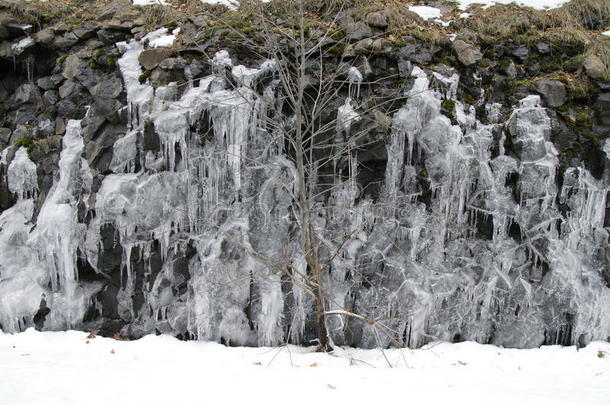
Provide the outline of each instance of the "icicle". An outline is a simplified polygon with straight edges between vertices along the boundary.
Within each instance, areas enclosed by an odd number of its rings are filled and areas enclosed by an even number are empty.
[[[348,95],[349,99],[358,99],[360,96],[360,88],[363,78],[362,73],[355,67],[353,66],[349,68],[348,77],[349,86]],[[353,93],[355,89],[355,94]]]
[[[38,190],[38,182],[36,165],[30,160],[26,148],[20,147],[15,154],[15,156],[8,169],[7,174],[8,186],[10,191],[18,196],[19,199],[35,198]]]

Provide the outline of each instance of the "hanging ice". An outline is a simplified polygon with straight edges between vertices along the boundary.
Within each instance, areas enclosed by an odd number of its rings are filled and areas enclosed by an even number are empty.
[[[312,297],[303,286],[308,269],[300,241],[299,193],[304,186],[294,162],[293,124],[277,75],[281,61],[263,61],[258,68],[235,64],[223,49],[212,58],[213,74],[204,78],[189,74],[187,82],[155,88],[143,77],[138,57],[146,47],[167,39],[166,28],[117,45],[123,53],[118,63],[125,85],[130,110],[125,134],[114,143],[109,170],[92,178],[78,121],[70,121],[64,136],[58,171],[47,194],[25,149],[3,151],[0,163],[14,204],[0,215],[0,323],[4,331],[19,331],[35,323],[46,329],[107,327],[133,337],[157,331],[185,337],[214,340],[230,344],[273,345],[285,342],[310,343],[314,338]],[[606,211],[609,171],[598,180],[583,168],[559,169],[558,153],[550,139],[552,121],[537,96],[527,96],[505,117],[506,106],[487,105],[487,125],[477,118],[478,109],[456,101],[459,75],[413,69],[403,106],[393,115],[385,143],[386,156],[370,158],[369,150],[358,141],[366,134],[361,106],[365,101],[359,91],[363,76],[354,66],[346,72],[339,109],[328,114],[337,124],[323,132],[329,143],[313,148],[307,158],[321,163],[308,168],[312,226],[319,240],[328,309],[336,313],[326,322],[334,343],[360,346],[421,345],[434,339],[471,340],[525,348],[545,343],[581,344],[610,335],[607,247]],[[383,322],[382,332],[359,320],[340,315],[348,311]],[[443,115],[442,102],[453,100],[454,120]]]

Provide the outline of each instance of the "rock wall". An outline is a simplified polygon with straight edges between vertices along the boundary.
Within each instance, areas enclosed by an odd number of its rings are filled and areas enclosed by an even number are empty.
[[[308,344],[316,337],[312,298],[300,288],[296,274],[307,272],[293,198],[299,183],[285,140],[267,123],[272,103],[279,103],[273,82],[277,61],[257,59],[239,47],[227,47],[222,33],[193,17],[179,27],[147,27],[136,9],[108,7],[94,19],[70,27],[64,22],[37,28],[7,17],[1,22],[0,143],[0,329],[13,333],[31,326],[46,330],[74,328],[133,337],[155,332],[240,345],[274,345],[287,341]],[[610,141],[606,141],[610,124],[607,80],[585,62],[582,73],[595,87],[589,98],[575,106],[569,86],[551,77],[532,81],[532,61],[549,53],[547,43],[526,48],[499,43],[484,64],[480,47],[459,38],[442,48],[427,47],[414,38],[400,45],[373,36],[386,25],[383,13],[358,24],[347,17],[342,23],[350,42],[342,52],[353,64],[328,116],[339,116],[338,138],[359,128],[362,105],[380,95],[396,102],[391,114],[379,110],[374,113],[375,129],[319,182],[332,182],[333,188],[319,197],[314,212],[315,230],[329,247],[344,245],[341,256],[326,252],[324,277],[329,311],[348,310],[381,322],[382,333],[357,319],[329,316],[327,322],[333,342],[363,347],[399,345],[419,346],[433,340],[473,340],[513,347],[531,347],[543,344],[583,344],[610,336],[610,282],[607,211]],[[294,269],[292,277],[277,271],[273,261]],[[339,59],[327,62],[341,69]]]

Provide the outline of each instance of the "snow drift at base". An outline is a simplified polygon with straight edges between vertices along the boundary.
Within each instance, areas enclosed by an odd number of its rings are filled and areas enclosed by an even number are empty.
[[[214,403],[283,404],[339,403],[360,404],[401,402],[439,404],[607,405],[610,401],[610,343],[594,342],[583,348],[551,346],[528,350],[506,349],[471,342],[431,344],[419,350],[385,350],[385,356],[379,350],[337,349],[333,354],[315,353],[313,349],[294,346],[275,348],[229,348],[215,343],[183,342],[167,336],[148,336],[136,341],[119,341],[102,337],[89,338],[84,332],[37,332],[31,329],[23,333],[12,335],[0,333],[0,402],[8,404],[93,405],[128,403],[133,404]]]

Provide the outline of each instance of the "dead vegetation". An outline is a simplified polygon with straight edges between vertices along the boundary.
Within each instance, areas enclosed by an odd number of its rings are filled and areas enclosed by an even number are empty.
[[[555,9],[544,11],[512,5],[497,5],[487,9],[473,8],[471,18],[456,20],[453,24],[453,30],[460,31],[467,30],[476,34],[483,45],[492,45],[502,42],[506,42],[531,46],[539,42],[544,42],[556,50],[567,51],[573,54],[584,53],[592,51],[603,54],[607,53],[608,42],[599,36],[600,31],[610,24],[610,3],[606,0],[573,0],[562,7]]]
[[[303,0],[303,6],[306,11],[307,23],[311,27],[328,25],[330,19],[365,23],[368,15],[382,10],[388,18],[388,28],[380,35],[391,41],[396,49],[414,39],[428,46],[450,47],[449,34],[457,34],[468,42],[477,43],[484,50],[502,44],[524,45],[531,48],[540,42],[549,44],[554,58],[561,57],[560,61],[539,61],[545,67],[551,64],[561,69],[568,60],[573,64],[579,62],[588,54],[595,54],[610,67],[610,38],[603,37],[599,34],[610,27],[610,0],[573,0],[560,8],[544,11],[513,5],[498,5],[484,9],[474,5],[469,8],[470,18],[459,18],[460,12],[450,0],[439,0],[433,4],[444,8],[443,20],[453,22],[446,27],[431,21],[425,21],[408,9],[408,5],[421,3],[416,1],[389,0]],[[215,30],[224,28],[228,25],[248,35],[255,41],[259,40],[261,28],[256,19],[260,6],[266,15],[274,17],[281,29],[291,29],[290,16],[295,3],[291,0],[272,0],[262,5],[254,0],[242,0],[236,10],[230,10],[227,6],[206,4],[198,0],[169,0],[169,6],[155,5],[140,7],[133,6],[131,0],[110,0],[91,2],[83,0],[56,0],[49,2],[33,2],[0,0],[0,14],[40,28],[49,24],[60,23],[74,24],[91,19],[97,20],[108,8],[115,7],[132,12],[141,18],[150,29],[160,26],[174,26],[194,22],[205,31],[204,35],[212,35]]]
[[[59,20],[67,15],[71,14],[74,10],[74,6],[73,2],[66,1],[50,2],[27,2],[22,0],[18,1],[10,1],[2,0],[0,3],[0,16],[4,17],[11,17],[15,19],[20,23],[33,25],[37,27],[52,23]]]

